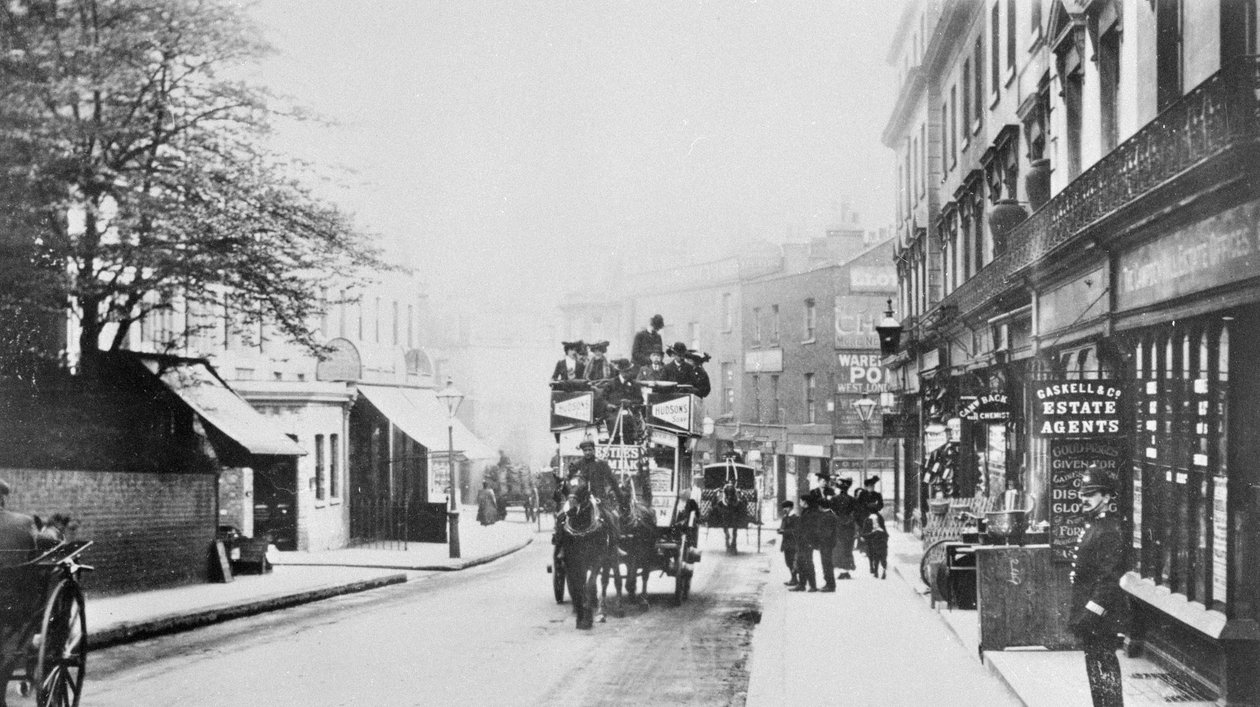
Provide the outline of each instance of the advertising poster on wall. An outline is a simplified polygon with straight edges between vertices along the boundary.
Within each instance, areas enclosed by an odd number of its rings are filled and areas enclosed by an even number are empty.
[[[1072,552],[1086,522],[1079,496],[1080,480],[1092,465],[1110,475],[1120,491],[1127,481],[1121,473],[1126,456],[1126,443],[1121,422],[1125,404],[1122,386],[1113,380],[1048,380],[1035,382],[1032,389],[1033,433],[1046,440],[1049,469],[1050,542],[1055,561],[1070,562]]]

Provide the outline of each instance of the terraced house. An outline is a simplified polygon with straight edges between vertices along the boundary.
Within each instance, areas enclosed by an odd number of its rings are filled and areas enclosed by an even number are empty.
[[[1260,338],[1260,184],[1256,3],[1248,0],[948,0],[913,3],[906,9],[888,55],[902,76],[899,99],[884,132],[884,143],[896,152],[900,344],[893,358],[907,437],[903,468],[910,510],[926,511],[928,496],[996,499],[1010,489],[1033,495],[1032,523],[1045,523],[1050,545],[1071,536],[1071,469],[1077,461],[1111,470],[1123,488],[1120,510],[1131,530],[1133,550],[1124,583],[1135,617],[1131,646],[1187,672],[1232,704],[1253,704],[1260,692],[1260,575],[1260,475],[1253,427],[1260,414],[1260,373],[1250,364]],[[1068,434],[1070,419],[1045,406],[1049,386],[1088,381],[1052,403],[1115,394],[1116,414],[1098,432]],[[974,403],[985,396],[1002,404],[980,416]],[[930,464],[951,444],[949,465]],[[1100,416],[1072,417],[1097,429]]]

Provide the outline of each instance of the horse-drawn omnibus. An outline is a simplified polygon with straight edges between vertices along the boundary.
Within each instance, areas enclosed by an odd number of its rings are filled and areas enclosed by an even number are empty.
[[[617,410],[608,410],[598,390],[581,381],[553,382],[551,429],[557,441],[558,477],[567,478],[570,465],[581,455],[579,445],[587,438],[595,442],[595,456],[607,462],[620,484],[623,506],[617,509],[620,528],[616,539],[606,534],[602,539],[590,529],[598,520],[586,505],[580,489],[566,487],[559,495],[567,495],[570,503],[558,514],[552,565],[553,589],[557,602],[563,602],[566,588],[573,599],[580,629],[589,627],[598,572],[625,578],[631,599],[640,596],[645,603],[647,577],[656,570],[675,579],[674,599],[681,604],[689,595],[694,563],[701,559],[696,547],[699,506],[691,498],[690,456],[699,431],[699,399],[686,387],[660,382],[641,383],[642,404],[620,403]],[[588,550],[602,542],[607,544],[602,553]],[[637,595],[637,580],[642,580],[643,595]]]
[[[701,521],[707,528],[720,527],[724,535],[726,552],[733,554],[737,552],[737,534],[740,529],[747,529],[750,523],[760,525],[761,511],[756,468],[731,458],[722,462],[706,465],[703,470],[703,485],[699,504]]]

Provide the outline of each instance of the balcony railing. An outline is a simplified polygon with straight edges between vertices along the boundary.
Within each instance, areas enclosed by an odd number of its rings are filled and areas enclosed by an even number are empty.
[[[1260,116],[1257,111],[1257,93],[1260,88],[1260,57],[1249,56],[1236,59],[1171,105],[1124,143],[1116,147],[1009,234],[1007,250],[942,300],[942,305],[955,305],[961,315],[969,313],[1008,291],[1017,281],[1021,273],[1107,217],[1138,200],[1192,168],[1209,161],[1230,148],[1260,138]]]

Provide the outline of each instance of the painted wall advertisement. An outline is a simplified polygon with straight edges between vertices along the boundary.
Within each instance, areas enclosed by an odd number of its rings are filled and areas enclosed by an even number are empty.
[[[1068,563],[1086,521],[1079,495],[1081,481],[1087,469],[1094,466],[1109,474],[1119,490],[1126,484],[1121,473],[1126,457],[1126,442],[1121,421],[1125,403],[1122,385],[1112,380],[1037,381],[1033,385],[1033,432],[1046,440],[1049,474],[1050,543],[1055,561]]]

